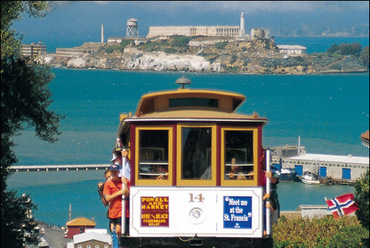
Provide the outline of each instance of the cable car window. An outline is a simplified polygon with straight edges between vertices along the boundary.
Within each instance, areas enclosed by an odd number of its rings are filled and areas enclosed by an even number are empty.
[[[169,140],[169,134],[168,130],[140,130],[139,133],[139,179],[166,180],[168,180],[169,171],[168,164],[168,156],[169,152],[168,148]]]
[[[253,180],[254,176],[253,165],[254,165],[253,156],[253,131],[232,130],[234,131],[225,131],[225,159],[224,163],[225,167],[224,169],[225,173],[225,180]]]
[[[205,107],[209,107],[218,108],[218,99],[200,98],[176,98],[172,99],[169,99],[169,107],[182,107],[186,106]]]
[[[181,179],[189,179],[210,180],[212,175],[211,162],[212,138],[212,128],[186,127],[182,127],[182,172]]]

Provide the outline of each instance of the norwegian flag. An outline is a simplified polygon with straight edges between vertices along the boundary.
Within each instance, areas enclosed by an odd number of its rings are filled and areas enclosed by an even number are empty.
[[[339,196],[329,200],[325,199],[330,211],[333,213],[334,218],[338,218],[355,212],[358,208],[357,205],[354,200],[354,195],[352,194],[346,194]]]

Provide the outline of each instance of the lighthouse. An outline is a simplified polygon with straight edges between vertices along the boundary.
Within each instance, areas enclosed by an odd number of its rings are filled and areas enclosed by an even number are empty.
[[[240,23],[239,36],[243,37],[244,35],[245,37],[245,33],[244,20],[244,14],[242,11],[240,18]]]

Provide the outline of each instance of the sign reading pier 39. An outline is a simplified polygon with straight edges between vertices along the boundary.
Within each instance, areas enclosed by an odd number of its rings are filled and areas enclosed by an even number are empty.
[[[192,236],[196,235],[200,237],[214,236],[219,237],[246,237],[260,238],[263,234],[263,214],[262,187],[235,188],[203,187],[132,187],[130,191],[130,236],[137,237],[155,237]]]

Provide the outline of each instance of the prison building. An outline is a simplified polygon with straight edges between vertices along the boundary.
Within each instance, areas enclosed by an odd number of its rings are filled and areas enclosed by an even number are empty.
[[[176,35],[187,36],[218,36],[235,37],[239,36],[240,28],[239,26],[153,26],[149,28],[149,32],[146,38],[150,38],[164,36],[172,36]]]
[[[21,55],[27,57],[34,57],[42,54],[46,54],[46,45],[43,45],[42,42],[37,43],[39,44],[31,43],[31,45],[27,45],[23,44],[21,46]]]

